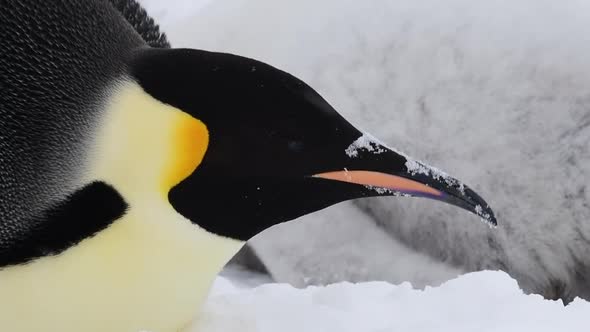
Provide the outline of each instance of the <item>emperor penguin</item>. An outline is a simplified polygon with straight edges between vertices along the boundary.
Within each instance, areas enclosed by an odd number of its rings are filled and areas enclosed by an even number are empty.
[[[290,74],[262,62],[235,55],[188,49],[172,49],[135,1],[79,0],[0,0],[0,331],[21,332],[91,332],[180,331],[191,324],[217,273],[248,239],[270,227],[345,200],[373,196],[419,196],[443,201],[470,211],[491,224],[496,223],[491,207],[477,194],[456,179],[388,147],[351,125],[311,87]]]

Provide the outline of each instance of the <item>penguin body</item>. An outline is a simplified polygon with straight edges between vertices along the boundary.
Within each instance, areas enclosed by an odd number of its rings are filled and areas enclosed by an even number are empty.
[[[145,102],[142,93],[135,83],[125,82],[119,91],[120,97],[113,100],[112,117],[106,116],[97,136],[100,144],[90,143],[87,148],[92,156],[81,183],[94,183],[81,188],[66,198],[63,210],[72,209],[83,210],[73,214],[75,219],[64,225],[70,229],[80,225],[100,225],[106,220],[104,227],[60,252],[44,252],[42,256],[26,263],[6,267],[0,271],[0,293],[5,301],[0,301],[0,312],[11,313],[0,321],[0,329],[10,331],[178,331],[190,323],[196,309],[206,297],[208,287],[224,264],[242,246],[241,242],[206,232],[175,212],[163,197],[165,193],[160,189],[176,179],[167,170],[177,171],[194,167],[195,160],[185,160],[186,164],[166,165],[166,153],[176,150],[169,146],[175,139],[173,131],[176,122],[186,121],[182,113],[170,107],[169,112],[161,112],[162,105],[156,100]],[[148,166],[132,174],[121,170],[126,164],[139,162]],[[106,219],[89,220],[105,209],[115,206],[115,212]],[[88,192],[89,198],[82,207],[68,206],[70,201],[80,205],[75,195]],[[29,245],[34,247],[44,243],[33,235]],[[63,223],[66,218],[52,219],[41,220],[47,225],[47,221]],[[149,144],[150,150],[137,149],[137,144]],[[118,183],[116,191],[104,183]],[[162,137],[171,137],[170,142],[162,141]],[[138,123],[138,128],[129,128],[132,123]],[[128,155],[129,150],[142,152]],[[152,135],[155,130],[164,135]],[[62,217],[49,211],[48,215]],[[197,136],[196,142],[204,140]],[[194,121],[198,131],[199,123]],[[97,184],[94,179],[102,179]]]
[[[16,332],[57,331],[134,331],[173,332],[190,324],[217,273],[245,241],[269,227],[351,198],[408,194],[436,199],[468,210],[495,224],[493,213],[482,198],[460,182],[368,138],[342,118],[321,96],[299,79],[266,64],[234,55],[183,49],[169,49],[166,39],[135,1],[77,0],[32,1],[0,0],[0,278],[0,330]],[[345,149],[358,140],[358,151],[352,155]]]
[[[158,111],[163,105],[157,101],[143,98],[137,84],[126,80],[124,59],[136,48],[145,46],[144,41],[107,1],[67,1],[3,1],[0,13],[1,31],[0,64],[2,81],[0,135],[2,147],[0,169],[0,263],[5,267],[0,270],[0,330],[17,332],[42,331],[176,331],[188,324],[206,293],[207,286],[226,260],[240,247],[240,243],[230,239],[222,239],[201,230],[174,212],[160,196],[139,198],[136,210],[133,198],[143,194],[126,177],[129,173],[119,171],[127,163],[137,163],[141,157],[146,158],[144,172],[133,172],[143,184],[151,180],[159,190],[162,170],[176,165],[157,165],[154,160],[171,160],[164,155],[174,138],[166,142],[163,137],[172,136],[173,124],[166,128],[167,123],[182,122],[183,113],[170,107],[170,112]],[[133,145],[116,152],[126,142],[130,144],[148,144],[151,148],[144,154],[117,154],[134,150]],[[106,182],[131,183],[128,189],[120,185],[115,189]]]

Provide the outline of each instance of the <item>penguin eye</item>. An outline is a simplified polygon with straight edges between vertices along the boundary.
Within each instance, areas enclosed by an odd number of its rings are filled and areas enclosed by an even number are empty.
[[[292,152],[302,152],[305,147],[304,140],[301,134],[295,130],[291,128],[285,128],[282,130],[273,130],[268,133],[268,138],[272,140],[279,140],[285,142],[287,149]]]
[[[304,147],[304,145],[303,141],[299,140],[289,140],[287,144],[288,145],[288,149],[294,152],[299,152],[303,151]]]

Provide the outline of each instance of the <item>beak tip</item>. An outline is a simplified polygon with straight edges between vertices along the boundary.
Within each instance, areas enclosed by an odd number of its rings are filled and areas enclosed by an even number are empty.
[[[495,228],[497,227],[497,220],[492,209],[487,204],[485,208],[480,205],[477,205],[474,212],[480,217],[482,221],[489,225],[490,227]]]

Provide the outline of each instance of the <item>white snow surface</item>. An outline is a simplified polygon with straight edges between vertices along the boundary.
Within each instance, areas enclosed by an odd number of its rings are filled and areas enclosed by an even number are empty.
[[[198,322],[192,327],[191,332],[224,332],[228,331],[259,332],[324,332],[328,331],[349,332],[429,331],[478,332],[492,331],[513,332],[532,331],[538,332],[573,331],[585,331],[590,303],[579,299],[566,306],[560,301],[548,301],[537,295],[524,295],[515,281],[503,272],[487,271],[467,274],[444,283],[439,287],[416,290],[408,283],[397,285],[384,282],[350,283],[340,283],[322,287],[311,286],[304,289],[298,289],[286,284],[266,284],[253,288],[246,288],[235,285],[233,280],[221,277],[216,280],[215,285]]]

